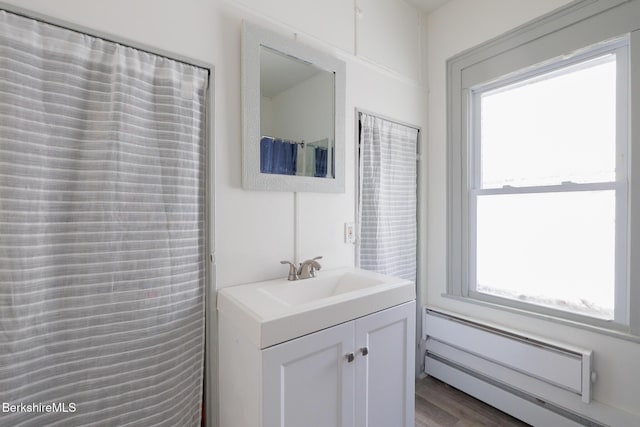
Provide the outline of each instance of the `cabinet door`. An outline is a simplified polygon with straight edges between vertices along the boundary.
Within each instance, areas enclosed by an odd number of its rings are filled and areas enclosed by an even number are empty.
[[[355,391],[356,405],[356,427],[414,427],[415,349],[415,321],[416,317],[415,302],[410,302],[356,320],[356,387]]]
[[[263,427],[352,427],[354,423],[354,359],[346,356],[353,351],[354,321],[343,324],[271,347],[263,351]]]

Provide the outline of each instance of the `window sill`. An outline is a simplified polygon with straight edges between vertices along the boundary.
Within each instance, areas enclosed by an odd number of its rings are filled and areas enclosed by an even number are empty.
[[[627,326],[618,326],[625,329],[611,329],[545,314],[538,313],[531,311],[480,300],[468,297],[454,295],[443,293],[442,297],[460,302],[473,304],[495,310],[506,312],[570,327],[581,329],[590,332],[608,336],[618,339],[635,343],[640,343],[640,336],[633,334]]]

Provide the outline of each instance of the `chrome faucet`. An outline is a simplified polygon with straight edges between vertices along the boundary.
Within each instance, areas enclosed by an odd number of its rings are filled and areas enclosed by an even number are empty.
[[[298,280],[299,277],[297,268],[296,267],[292,262],[286,261],[282,261],[279,263],[284,264],[289,264],[289,268],[288,279],[289,281],[293,281]]]
[[[298,273],[299,279],[305,279],[315,277],[315,270],[321,270],[321,265],[317,261],[318,259],[322,259],[322,255],[309,260],[306,260],[300,264],[300,269],[299,267]]]
[[[321,265],[316,261],[323,258],[319,256],[312,259],[306,260],[299,264],[299,266],[297,269],[294,263],[287,261],[281,261],[281,264],[288,264],[289,266],[288,280],[291,281],[310,278],[315,277],[315,271],[321,269]]]

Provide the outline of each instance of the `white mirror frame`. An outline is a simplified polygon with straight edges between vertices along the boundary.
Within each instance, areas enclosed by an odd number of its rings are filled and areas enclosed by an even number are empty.
[[[250,190],[284,191],[295,192],[323,192],[344,193],[345,187],[345,119],[346,66],[344,62],[327,54],[246,22],[243,22],[242,33],[242,60],[241,67],[243,126],[242,142],[243,154],[243,188]],[[335,94],[334,99],[334,132],[335,178],[329,178],[268,174],[260,172],[260,95],[260,49],[262,45],[287,55],[310,63],[317,67],[334,73]]]

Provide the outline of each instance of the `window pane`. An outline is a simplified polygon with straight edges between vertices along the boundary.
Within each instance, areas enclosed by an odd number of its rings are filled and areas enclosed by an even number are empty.
[[[578,183],[615,181],[616,125],[616,54],[609,54],[604,56],[492,91],[481,94],[481,188],[494,188],[506,185],[517,186],[555,185],[567,180]]]
[[[485,293],[605,319],[613,319],[615,287],[615,190],[606,191],[479,196],[477,200],[477,291]]]

